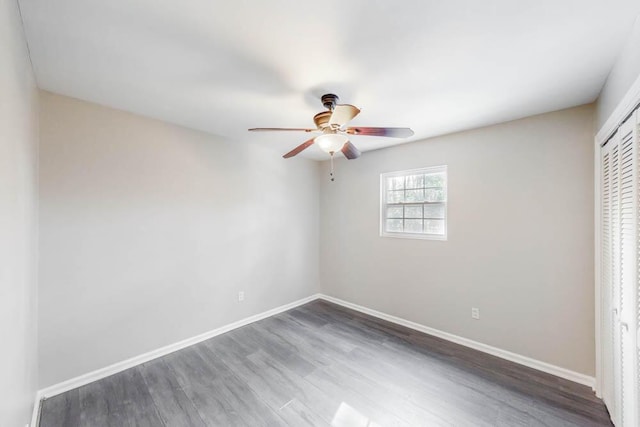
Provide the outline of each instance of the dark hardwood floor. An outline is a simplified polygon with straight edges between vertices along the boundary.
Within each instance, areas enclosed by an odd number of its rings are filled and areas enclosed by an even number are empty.
[[[66,426],[281,426],[611,426],[604,404],[587,387],[322,301],[315,301],[306,305],[255,323],[44,401],[41,416],[40,427]]]

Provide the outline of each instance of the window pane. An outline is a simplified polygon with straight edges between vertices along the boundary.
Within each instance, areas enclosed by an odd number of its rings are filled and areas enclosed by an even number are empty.
[[[422,205],[413,205],[409,206],[405,206],[405,218],[417,218],[422,219]]]
[[[405,193],[405,201],[408,202],[420,202],[424,201],[424,191],[426,191],[421,189],[419,190],[406,190]]]
[[[382,236],[398,237],[436,239],[445,238],[447,227],[447,177],[446,166],[435,166],[418,169],[381,174],[381,189],[383,196],[382,204],[381,223]]]
[[[444,235],[444,220],[426,220],[424,221],[425,233],[432,234]]]
[[[388,177],[387,180],[387,190],[395,190],[404,189],[404,176],[398,176],[396,177]]]
[[[403,228],[403,220],[401,219],[387,219],[386,222],[386,230],[384,231],[391,232],[402,232]]]
[[[439,173],[437,174],[429,174],[425,176],[425,186],[428,187],[444,187],[444,175]]]
[[[423,231],[423,221],[420,219],[405,219],[404,226],[404,232],[413,233],[422,233]]]
[[[415,188],[424,188],[424,175],[410,175],[406,177],[406,187],[404,187],[408,189]]]
[[[397,218],[402,219],[403,217],[403,207],[401,206],[394,206],[392,207],[387,207],[386,217],[389,218]]]
[[[404,193],[403,189],[398,191],[388,191],[387,194],[387,203],[400,203],[404,201]]]
[[[424,200],[428,202],[441,202],[445,201],[444,194],[444,189],[428,189],[423,191],[425,191],[425,198]]]
[[[424,218],[444,218],[445,210],[445,209],[444,205],[424,205]]]

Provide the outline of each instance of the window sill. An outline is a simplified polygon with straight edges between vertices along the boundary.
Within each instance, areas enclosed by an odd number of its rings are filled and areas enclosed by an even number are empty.
[[[399,233],[381,232],[380,237],[400,238],[405,239],[428,240],[447,241],[447,235],[423,234]]]

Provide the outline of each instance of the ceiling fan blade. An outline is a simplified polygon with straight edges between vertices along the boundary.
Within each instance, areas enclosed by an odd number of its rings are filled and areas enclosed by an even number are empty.
[[[289,152],[284,155],[283,154],[283,158],[288,158],[293,157],[312,145],[313,145],[315,137],[306,141]]]
[[[318,129],[297,128],[250,128],[252,129],[248,129],[248,131],[294,131],[313,132],[318,131]]]
[[[341,150],[345,157],[350,160],[355,159],[357,159],[361,154],[360,152],[351,142],[347,141],[343,146]]]
[[[347,134],[354,135],[377,136],[391,137],[398,138],[406,138],[414,135],[414,132],[410,128],[380,127],[350,127],[344,130]]]
[[[335,106],[332,112],[329,122],[330,125],[337,125],[342,126],[351,120],[359,114],[360,110],[356,107],[352,105],[346,104],[340,104]]]

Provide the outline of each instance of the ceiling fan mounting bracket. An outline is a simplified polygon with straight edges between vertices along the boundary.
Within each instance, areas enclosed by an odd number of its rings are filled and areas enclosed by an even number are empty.
[[[333,111],[336,105],[339,100],[338,96],[334,94],[326,94],[321,97],[321,101],[324,107],[331,111]]]

